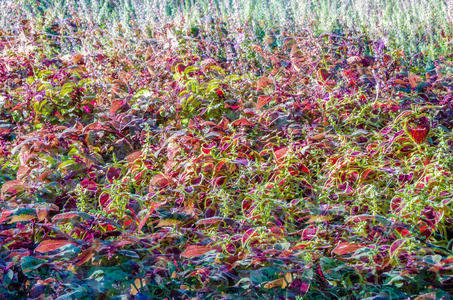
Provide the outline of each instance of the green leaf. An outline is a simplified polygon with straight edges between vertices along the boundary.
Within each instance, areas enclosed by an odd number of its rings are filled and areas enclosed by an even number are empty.
[[[26,256],[21,258],[21,267],[23,272],[26,276],[30,278],[34,278],[35,276],[35,272],[33,271],[38,271],[42,274],[48,272],[44,272],[49,268],[40,268],[47,262],[44,260],[29,256]]]
[[[199,68],[194,66],[189,66],[184,69],[184,74],[187,75],[191,72],[195,72],[195,71],[199,70]]]
[[[69,82],[67,83],[66,83],[62,86],[61,91],[59,97],[62,98],[73,91],[73,90],[76,85],[77,84],[73,82]]]
[[[75,161],[71,159],[72,160],[68,160],[61,163],[58,167],[58,168],[60,171],[64,171],[65,168],[69,168],[68,167],[73,165],[77,163]]]
[[[144,88],[140,90],[133,96],[133,98],[134,100],[140,98],[140,97],[144,97],[147,98],[151,96],[151,93],[149,89],[145,88]]]
[[[29,76],[26,80],[27,84],[31,85],[31,83],[32,85],[34,81],[35,83],[35,80],[33,76]]]

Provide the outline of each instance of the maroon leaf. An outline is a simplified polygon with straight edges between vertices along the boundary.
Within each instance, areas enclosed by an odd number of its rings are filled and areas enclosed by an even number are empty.
[[[97,185],[95,181],[88,179],[90,178],[84,178],[80,183],[81,186],[85,189],[91,192],[96,192],[97,190]]]
[[[71,219],[79,215],[77,212],[67,212],[69,213],[64,213],[57,215],[52,218],[52,221],[55,221],[65,219]]]
[[[224,218],[218,217],[211,217],[213,218],[201,219],[196,222],[196,225],[209,225],[219,223],[224,221]]]
[[[390,257],[393,257],[401,247],[406,241],[405,239],[401,239],[394,241],[391,246],[389,250],[390,252]]]

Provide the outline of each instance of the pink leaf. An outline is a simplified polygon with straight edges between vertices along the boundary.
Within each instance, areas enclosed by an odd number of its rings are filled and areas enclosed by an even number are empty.
[[[72,243],[66,240],[43,240],[35,250],[36,252],[43,253],[53,251],[62,247],[69,244],[73,244]]]
[[[351,253],[359,249],[364,248],[364,246],[359,244],[346,242],[340,242],[337,246],[332,252],[333,254],[342,255],[346,254]]]

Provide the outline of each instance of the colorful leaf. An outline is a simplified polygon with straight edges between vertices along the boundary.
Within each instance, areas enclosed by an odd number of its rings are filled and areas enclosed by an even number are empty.
[[[360,249],[366,247],[364,246],[359,244],[347,242],[340,242],[335,248],[332,252],[333,254],[340,255],[348,254],[356,251]]]
[[[182,221],[181,220],[173,219],[161,219],[157,225],[155,226],[158,227],[168,227],[180,224]]]
[[[389,251],[390,255],[391,259],[392,258],[398,253],[401,248],[406,242],[408,240],[403,239],[399,239],[399,240],[394,241],[390,247]]]
[[[14,215],[10,221],[9,223],[23,222],[30,221],[37,218],[33,215],[22,214],[20,215]]]
[[[273,100],[272,97],[262,95],[258,97],[258,101],[256,107],[257,110],[261,109],[264,106],[268,103]]]
[[[56,240],[48,239],[50,240],[45,240],[40,243],[35,249],[35,252],[44,253],[56,250],[60,248],[69,244],[74,244],[66,240]]]
[[[211,247],[194,245],[193,245],[189,245],[183,253],[181,253],[181,256],[185,258],[191,258],[203,255],[213,249]]]
[[[288,287],[295,278],[297,278],[297,274],[295,273],[286,273],[284,277],[285,278],[280,278],[266,283],[263,287],[267,289],[269,289],[276,288],[276,287],[284,289]]]
[[[309,220],[305,223],[309,223],[324,222],[328,221],[332,219],[333,218],[327,215],[322,215],[314,216],[316,215],[311,215]]]
[[[20,192],[25,190],[25,187],[23,181],[19,180],[12,180],[6,182],[2,185],[1,192],[2,195],[9,194],[16,194]]]
[[[245,118],[241,118],[241,119],[236,120],[230,124],[233,126],[251,126],[256,125],[250,122]]]

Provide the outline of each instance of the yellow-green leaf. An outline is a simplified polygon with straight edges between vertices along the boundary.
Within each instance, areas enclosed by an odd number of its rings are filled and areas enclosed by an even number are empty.
[[[167,227],[177,225],[183,222],[181,220],[171,219],[161,219],[156,227]]]
[[[17,215],[13,216],[13,217],[10,222],[11,223],[21,222],[28,221],[35,219],[36,219],[36,216],[31,215],[21,214],[22,215]]]
[[[287,287],[294,279],[296,279],[297,274],[295,273],[286,273],[284,277],[285,278],[280,278],[266,283],[263,287],[269,289],[278,287],[283,289]]]
[[[322,215],[314,216],[316,215],[311,215],[309,220],[306,222],[308,223],[323,222],[328,221],[332,219],[332,217],[326,215]]]

